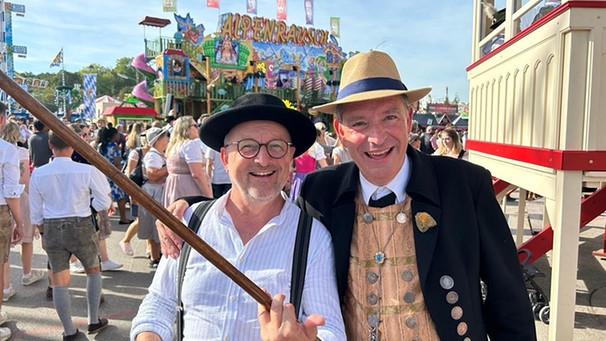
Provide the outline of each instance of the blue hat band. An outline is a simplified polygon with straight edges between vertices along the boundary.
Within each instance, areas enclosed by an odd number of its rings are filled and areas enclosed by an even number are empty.
[[[359,80],[349,84],[345,87],[340,90],[337,96],[337,101],[351,95],[370,91],[383,90],[391,90],[404,91],[408,90],[406,86],[400,81],[392,78],[382,77],[375,78],[370,78]]]

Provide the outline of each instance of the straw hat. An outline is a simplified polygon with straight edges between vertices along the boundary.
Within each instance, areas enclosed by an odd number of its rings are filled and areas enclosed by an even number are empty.
[[[225,137],[233,127],[241,123],[259,120],[275,122],[285,127],[289,134],[293,145],[296,150],[294,156],[295,158],[305,152],[315,142],[316,136],[316,130],[311,120],[306,116],[295,110],[288,108],[280,98],[269,94],[259,93],[248,93],[236,99],[232,104],[231,108],[213,115],[204,121],[199,130],[199,136],[204,144],[217,151],[223,146]]]
[[[425,96],[431,91],[431,87],[427,87],[410,90],[402,83],[399,73],[395,64],[391,57],[386,53],[378,51],[370,51],[357,54],[350,59],[345,63],[341,74],[340,87],[336,101],[322,105],[316,106],[312,109],[326,113],[335,114],[337,105],[387,97],[398,95],[406,95],[410,103],[414,103]]]

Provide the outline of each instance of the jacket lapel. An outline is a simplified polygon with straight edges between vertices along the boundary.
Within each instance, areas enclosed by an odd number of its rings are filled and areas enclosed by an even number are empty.
[[[331,219],[331,225],[334,249],[335,255],[349,255],[350,251],[354,222],[355,224],[355,197],[357,193],[359,182],[359,172],[357,166],[352,162],[347,165],[351,165],[344,173],[343,181],[340,184],[335,197],[335,201],[332,206]],[[340,257],[336,256],[336,268],[340,297],[343,297],[347,284],[347,280],[350,257]]]
[[[436,242],[440,231],[441,205],[435,172],[433,172],[433,165],[428,155],[422,154],[409,147],[407,151],[407,156],[411,162],[411,174],[409,182],[406,189],[407,194],[412,197],[411,208],[413,220],[413,225],[417,262],[420,279],[422,286],[426,279],[435,249]],[[418,226],[417,218],[421,213],[421,219],[424,214],[428,214],[437,222],[436,226],[426,229]]]

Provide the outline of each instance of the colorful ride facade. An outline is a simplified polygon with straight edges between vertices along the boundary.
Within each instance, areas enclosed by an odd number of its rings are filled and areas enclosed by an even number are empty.
[[[203,24],[196,25],[189,13],[184,17],[174,13],[178,28],[173,38],[163,37],[145,41],[145,57],[147,61],[155,60],[156,77],[151,91],[156,101],[156,111],[162,112],[169,108],[175,109],[181,115],[187,114],[197,117],[205,113],[211,114],[226,109],[234,99],[248,92],[267,92],[286,100],[305,113],[313,106],[333,100],[338,90],[338,80],[345,56],[336,38],[326,30],[287,24],[283,21],[233,13],[222,14],[218,19],[217,32],[205,35],[205,28]]]

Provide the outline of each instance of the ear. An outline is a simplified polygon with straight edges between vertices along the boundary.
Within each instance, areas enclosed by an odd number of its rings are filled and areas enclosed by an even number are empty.
[[[407,108],[408,112],[406,115],[407,133],[409,134],[411,131],[412,126],[412,121],[414,110],[412,106],[408,106]]]
[[[223,164],[225,168],[226,172],[230,173],[229,172],[228,161],[228,154],[225,147],[222,147],[220,150],[220,157]]]
[[[335,117],[333,120],[333,127],[339,139],[342,141],[343,133],[343,127],[341,126],[339,121]]]

